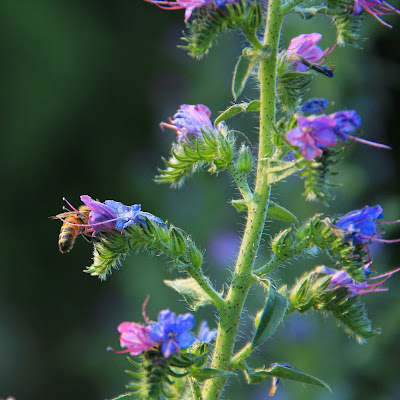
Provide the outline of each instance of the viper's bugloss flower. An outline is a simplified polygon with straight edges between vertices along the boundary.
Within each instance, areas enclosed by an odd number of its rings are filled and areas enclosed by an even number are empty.
[[[312,99],[311,99],[301,106],[300,110],[304,113],[311,113],[309,114],[317,113],[321,113],[325,110],[329,103],[327,99],[323,99],[316,98]]]
[[[196,138],[202,138],[202,131],[213,131],[213,125],[210,119],[211,111],[208,107],[202,104],[194,105],[182,104],[179,109],[172,119],[170,119],[170,123],[161,122],[160,126],[172,129],[176,132],[178,141],[184,139],[188,139],[188,136],[192,136]]]
[[[271,389],[270,390],[269,396],[274,396],[278,388],[280,378],[274,377],[272,377]],[[282,366],[293,370],[301,372],[299,370],[293,367],[288,364],[284,363],[272,363],[270,367],[278,366]]]
[[[338,136],[341,140],[345,141],[349,139],[353,140],[375,147],[386,149],[391,149],[391,147],[383,144],[371,141],[357,137],[351,134],[361,125],[361,118],[358,113],[354,110],[344,110],[328,115],[335,123],[334,131]]]
[[[213,7],[217,8],[221,8],[227,4],[232,3],[238,0],[145,0],[154,4],[163,9],[172,10],[186,9],[185,14],[185,20],[188,20],[195,9],[201,7],[206,7],[210,8]]]
[[[211,343],[215,338],[217,334],[217,330],[211,330],[208,326],[208,325],[207,321],[202,321],[199,328],[196,339],[196,342],[200,342]]]
[[[161,311],[158,316],[158,322],[154,324],[149,336],[155,342],[161,344],[161,350],[164,357],[167,358],[183,349],[190,347],[195,341],[195,337],[188,331],[194,327],[195,321],[193,315],[189,313],[177,316],[168,309]]]
[[[149,334],[152,328],[148,326],[143,326],[143,325],[131,322],[123,322],[118,326],[118,330],[120,333],[120,343],[121,347],[125,349],[120,351],[113,351],[118,354],[128,353],[133,356],[136,356],[151,348],[152,348],[158,345],[150,338]]]
[[[288,58],[295,63],[297,72],[303,72],[307,70],[310,66],[301,61],[298,56],[302,58],[310,64],[319,65],[325,60],[325,56],[329,54],[334,50],[335,46],[332,47],[332,49],[327,48],[324,52],[317,44],[322,38],[322,35],[319,33],[311,33],[309,34],[302,34],[292,39],[289,45],[287,52]]]
[[[394,7],[390,4],[385,1],[381,0],[355,0],[354,4],[353,15],[358,15],[364,10],[369,13],[373,15],[378,21],[387,26],[391,28],[392,26],[384,21],[380,16],[383,15],[391,14],[395,13],[400,14],[400,10]]]
[[[388,280],[392,275],[400,270],[398,269],[373,277],[368,278],[365,282],[358,282],[353,279],[346,271],[342,270],[338,270],[324,266],[321,266],[316,268],[315,272],[327,275],[332,275],[328,286],[326,290],[332,290],[345,288],[348,292],[348,297],[359,296],[364,294],[376,292],[387,291],[387,288],[382,288],[382,286],[386,280]],[[380,278],[380,282],[372,283],[372,282]]]
[[[80,198],[85,205],[89,208],[90,212],[88,220],[88,224],[78,224],[67,222],[70,225],[85,227],[85,233],[92,232],[93,237],[99,232],[106,232],[114,230],[122,231],[130,225],[139,223],[146,226],[146,218],[153,222],[157,223],[161,225],[165,225],[164,221],[157,217],[147,212],[142,212],[140,205],[127,206],[119,202],[112,200],[108,200],[103,203],[93,200],[89,195],[82,195]],[[75,208],[65,199],[64,199],[74,212],[80,214],[80,212]],[[60,213],[57,217],[66,222],[64,219],[60,218],[64,215]]]
[[[383,218],[383,208],[379,205],[377,205],[373,207],[367,206],[360,210],[356,210],[349,213],[340,218],[335,224],[342,232],[344,237],[354,243],[368,243],[381,235],[377,231],[376,220]]]
[[[286,139],[291,145],[299,148],[304,157],[308,160],[314,159],[322,154],[322,148],[330,146],[335,146],[337,143],[337,137],[333,130],[335,123],[332,119],[327,116],[321,115],[320,116],[298,117],[297,120],[298,126],[287,132]]]

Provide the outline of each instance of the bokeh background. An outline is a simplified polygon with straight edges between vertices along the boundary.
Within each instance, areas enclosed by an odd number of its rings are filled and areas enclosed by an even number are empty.
[[[159,130],[159,122],[172,116],[181,103],[206,104],[213,110],[214,117],[232,103],[230,88],[233,67],[242,49],[240,34],[225,34],[207,57],[196,62],[178,47],[183,26],[183,11],[167,12],[141,0],[4,0],[0,2],[0,52],[1,200],[0,357],[0,397],[13,396],[18,400],[69,399],[107,399],[122,393],[129,377],[122,372],[128,365],[125,358],[105,351],[107,346],[119,347],[116,326],[124,320],[141,321],[141,305],[147,294],[152,295],[146,312],[153,320],[163,308],[185,313],[185,303],[161,282],[178,276],[163,257],[132,256],[104,282],[81,272],[91,261],[91,245],[79,239],[70,255],[60,255],[57,244],[60,223],[47,218],[62,211],[62,196],[79,206],[79,195],[88,194],[101,200],[114,199],[129,204],[136,204],[191,233],[201,248],[206,249],[206,270],[220,289],[232,268],[245,219],[228,204],[237,194],[226,173],[214,177],[198,173],[177,191],[152,182],[175,136]],[[304,204],[300,179],[295,177],[275,189],[274,198],[304,219],[318,210],[333,214],[380,203],[388,220],[400,218],[398,121],[400,110],[400,20],[393,15],[385,18],[395,26],[394,30],[383,26],[367,14],[362,33],[367,39],[361,49],[337,48],[328,59],[337,67],[334,79],[318,76],[312,84],[309,96],[327,98],[336,104],[330,111],[355,107],[363,117],[363,137],[394,146],[391,152],[356,144],[347,149],[345,159],[338,167],[344,172],[336,179],[344,185],[336,189],[337,201],[327,209],[318,204]],[[390,292],[364,296],[374,322],[385,333],[362,346],[346,336],[333,320],[314,314],[291,316],[253,360],[253,366],[283,361],[329,382],[334,393],[289,382],[282,383],[276,399],[400,400],[399,356],[400,300],[400,276],[393,276],[387,284]],[[293,36],[316,31],[323,33],[322,48],[333,45],[334,30],[323,17],[306,23],[294,15],[285,22],[282,45],[287,45]],[[268,399],[269,381],[253,387],[233,378],[226,394],[226,399]],[[399,266],[400,245],[374,246],[375,269],[381,273]],[[293,281],[315,262],[301,260],[273,274],[277,284]],[[243,340],[251,338],[253,310],[261,307],[263,298],[253,290],[246,306],[246,323],[240,328]],[[255,118],[246,116],[230,120],[231,127],[243,130],[254,142],[257,131]],[[269,226],[258,260],[260,264],[268,258],[269,235],[286,225]],[[197,321],[207,318],[211,327],[217,326],[212,308],[200,311]],[[386,237],[400,237],[400,229],[392,225]],[[255,99],[256,90],[248,89],[242,99]]]

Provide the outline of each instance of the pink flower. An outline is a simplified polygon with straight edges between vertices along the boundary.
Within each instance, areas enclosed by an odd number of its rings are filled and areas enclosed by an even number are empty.
[[[114,353],[120,354],[129,352],[132,356],[136,356],[153,347],[157,345],[149,336],[149,332],[153,329],[136,323],[130,322],[123,322],[118,326],[118,330],[120,333],[120,343],[121,347],[127,350],[117,351]]]
[[[145,0],[157,5],[160,8],[168,10],[174,10],[185,9],[185,20],[188,20],[195,8],[206,6],[210,5],[214,0]]]
[[[302,72],[306,71],[309,67],[299,60],[298,55],[310,63],[316,65],[320,64],[324,61],[324,57],[332,52],[335,46],[331,49],[327,48],[324,52],[317,44],[322,38],[322,35],[319,33],[312,33],[308,34],[302,34],[292,39],[289,45],[287,52],[289,58],[295,63],[297,72]]]

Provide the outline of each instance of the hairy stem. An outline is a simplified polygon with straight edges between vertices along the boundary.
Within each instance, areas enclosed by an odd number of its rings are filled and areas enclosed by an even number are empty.
[[[256,181],[253,199],[248,205],[248,212],[246,225],[230,287],[226,297],[226,306],[220,311],[220,321],[211,366],[217,369],[228,369],[231,363],[235,340],[244,303],[250,288],[254,280],[252,273],[262,234],[268,209],[271,189],[266,179],[266,170],[267,160],[273,152],[273,145],[270,139],[270,133],[274,130],[276,107],[276,63],[282,19],[281,6],[281,0],[269,0],[268,11],[263,45],[270,45],[272,52],[270,58],[261,61],[259,69],[260,91],[260,126],[259,149]],[[203,389],[203,400],[215,400],[220,397],[227,378],[221,377],[212,380],[208,380]]]

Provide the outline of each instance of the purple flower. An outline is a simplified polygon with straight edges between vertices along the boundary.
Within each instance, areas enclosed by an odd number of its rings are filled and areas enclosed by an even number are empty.
[[[315,273],[321,273],[327,275],[331,275],[331,277],[327,290],[332,290],[345,288],[348,292],[348,297],[359,296],[364,294],[383,291],[387,291],[387,288],[382,288],[383,283],[392,275],[400,270],[400,268],[381,275],[370,278],[363,282],[358,282],[353,279],[346,271],[342,270],[338,270],[324,266],[316,268]],[[381,281],[375,283],[371,283],[371,281],[383,278]]]
[[[202,138],[202,131],[213,131],[213,125],[210,119],[211,113],[210,109],[206,106],[201,104],[195,105],[191,105],[183,104],[168,124],[163,122],[159,125],[163,128],[166,127],[175,130],[179,142],[183,139],[188,139],[188,136],[192,136],[196,138]]]
[[[238,1],[236,0],[177,0],[145,0],[154,4],[163,9],[171,10],[186,9],[185,14],[185,19],[188,20],[195,8],[204,7],[211,7],[213,6],[217,8],[221,8],[227,4]]]
[[[83,203],[91,210],[90,215],[88,222],[89,226],[93,229],[93,236],[101,231],[110,231],[116,227],[117,215],[113,209],[106,205],[100,202],[93,200],[90,196],[86,195],[82,195],[80,198]]]
[[[211,330],[208,326],[207,321],[202,321],[200,325],[199,332],[198,330],[196,341],[197,342],[211,343],[215,338],[217,334],[217,330]]]
[[[322,113],[328,105],[328,100],[324,99],[323,99],[313,98],[315,99],[311,99],[308,101],[300,108],[303,113]]]
[[[299,117],[297,119],[298,126],[287,132],[286,139],[291,145],[299,148],[301,152],[307,160],[311,160],[322,154],[321,148],[337,145],[337,137],[333,130],[335,123],[332,119],[324,115],[319,116]]]
[[[184,349],[190,346],[195,342],[195,337],[188,331],[194,327],[195,321],[193,315],[189,313],[177,316],[168,309],[167,309],[160,312],[158,316],[158,323],[155,323],[149,335],[152,340],[157,343],[162,345],[161,350],[164,357],[167,358],[183,349]]]
[[[354,5],[353,15],[358,15],[364,10],[371,14],[379,21],[383,24],[391,28],[392,26],[384,21],[380,16],[381,15],[393,14],[394,13],[400,14],[400,11],[385,1],[381,0],[355,0]]]
[[[321,40],[322,36],[320,33],[311,33],[309,34],[302,34],[292,39],[289,45],[287,52],[288,57],[295,63],[297,72],[302,72],[306,71],[310,67],[299,59],[298,55],[299,56],[309,63],[317,65],[322,63],[324,61],[324,57],[332,52],[335,46],[331,49],[328,48],[324,51],[316,44]]]
[[[381,206],[377,205],[378,206],[371,207],[367,206],[360,210],[353,211],[345,215],[337,221],[335,225],[342,231],[345,238],[357,243],[367,243],[374,239],[380,235],[377,231],[376,220],[383,218],[382,214],[383,210]]]
[[[93,200],[89,195],[82,195],[81,198],[82,202],[86,204],[91,211],[88,223],[89,228],[93,231],[93,236],[102,231],[106,231],[117,230],[122,231],[130,225],[140,223],[145,224],[145,219],[142,217],[146,217],[152,221],[162,225],[166,225],[161,219],[149,213],[140,211],[142,207],[139,205],[127,206],[122,203],[112,200],[108,200],[103,203]]]
[[[361,125],[361,118],[355,110],[345,110],[328,115],[335,123],[334,131],[338,136],[341,140],[345,141],[348,139],[354,140],[371,146],[376,147],[387,149],[391,149],[391,147],[386,145],[359,138],[351,134]]]

